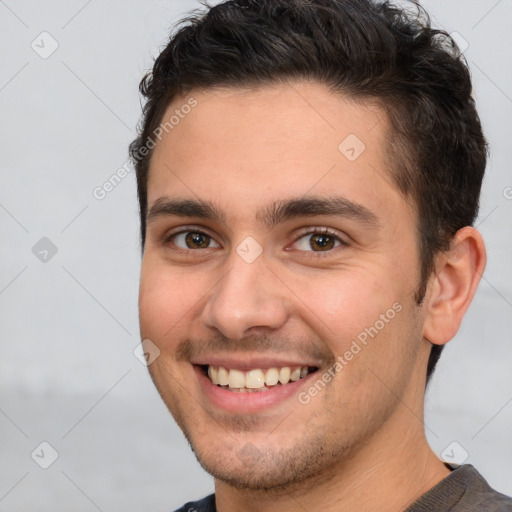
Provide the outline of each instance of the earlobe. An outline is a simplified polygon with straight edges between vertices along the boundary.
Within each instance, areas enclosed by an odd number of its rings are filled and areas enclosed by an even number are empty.
[[[423,336],[433,344],[442,345],[451,340],[456,334],[460,326],[462,319],[472,300],[486,264],[486,255],[485,246],[481,235],[475,228],[467,226],[459,230],[454,236],[449,251],[438,254],[436,260],[436,270],[432,276],[425,304],[425,318],[423,330]]]

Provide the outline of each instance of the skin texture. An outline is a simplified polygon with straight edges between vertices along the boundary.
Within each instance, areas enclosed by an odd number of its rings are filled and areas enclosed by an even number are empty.
[[[394,188],[385,165],[387,119],[381,109],[368,103],[354,102],[315,83],[300,82],[254,89],[219,89],[193,92],[172,102],[164,119],[193,95],[198,105],[158,142],[152,157],[148,187],[149,210],[158,201],[172,198],[209,200],[225,214],[223,221],[158,214],[149,220],[141,274],[139,306],[142,339],[150,339],[161,352],[148,369],[163,399],[190,442],[201,465],[215,477],[217,508],[222,512],[241,510],[311,510],[402,510],[450,472],[430,449],[424,435],[423,412],[426,367],[431,343],[446,343],[455,335],[485,266],[485,249],[479,232],[467,226],[456,234],[451,252],[439,254],[423,306],[417,306],[413,298],[420,279],[416,216],[411,203]],[[213,404],[203,391],[190,360],[214,355],[250,358],[261,354],[316,362],[319,368],[313,380],[279,404],[255,413],[231,413]],[[261,223],[257,213],[274,201],[313,196],[323,198],[337,195],[368,208],[378,219],[378,227],[355,219],[330,215],[294,217],[270,227]],[[342,356],[361,332],[374,325],[395,303],[401,309],[306,405],[298,400],[298,391],[304,392]],[[323,251],[309,244],[320,228],[330,228],[344,243]],[[367,147],[354,161],[350,161],[337,146],[352,133]],[[250,264],[236,250],[250,235],[264,251]],[[171,234],[200,231],[209,235],[204,248],[188,247],[184,235],[171,238]]]

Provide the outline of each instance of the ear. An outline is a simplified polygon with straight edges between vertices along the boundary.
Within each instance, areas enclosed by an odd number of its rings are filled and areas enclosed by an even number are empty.
[[[425,304],[425,318],[423,330],[423,336],[433,344],[442,345],[451,340],[456,334],[460,326],[462,319],[472,300],[486,264],[486,255],[485,246],[481,235],[475,228],[468,226],[459,230],[453,238],[449,251],[439,253],[436,258],[435,271],[431,277]]]

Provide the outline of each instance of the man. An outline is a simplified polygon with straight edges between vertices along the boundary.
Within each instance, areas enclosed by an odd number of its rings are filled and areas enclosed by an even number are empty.
[[[471,464],[453,470],[436,456],[424,438],[423,412],[425,388],[444,344],[454,337],[474,294],[487,260],[482,236],[473,226],[488,151],[471,94],[469,73],[449,35],[431,28],[426,14],[417,6],[417,14],[368,0],[233,0],[190,17],[169,42],[140,88],[147,99],[139,137],[130,145],[137,172],[143,251],[139,306],[142,339],[159,354],[149,366],[151,378],[205,470],[215,477],[215,494],[179,509],[218,512],[307,510],[338,511],[512,511],[512,500],[492,490]]]

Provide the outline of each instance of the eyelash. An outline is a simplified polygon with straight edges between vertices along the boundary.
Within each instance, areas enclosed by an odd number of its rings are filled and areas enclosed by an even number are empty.
[[[302,253],[310,253],[308,257],[317,258],[325,257],[330,255],[337,249],[344,247],[348,247],[350,244],[344,240],[334,231],[328,228],[314,228],[306,228],[298,234],[293,244],[295,244],[302,238],[308,235],[312,236],[320,234],[327,235],[339,242],[338,246],[325,251],[310,251],[298,250]],[[201,230],[191,227],[174,233],[172,233],[165,237],[164,242],[165,245],[169,245],[172,241],[173,238],[181,234],[185,234],[192,233],[206,236],[215,241],[214,237]],[[178,252],[192,256],[193,252],[199,251],[202,249],[185,249],[170,246],[169,249],[174,252]],[[208,248],[201,250],[207,250]]]

